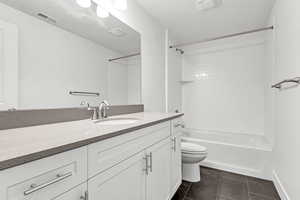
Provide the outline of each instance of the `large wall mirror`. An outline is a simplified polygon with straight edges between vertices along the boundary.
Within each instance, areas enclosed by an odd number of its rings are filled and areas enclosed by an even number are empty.
[[[85,101],[96,106],[103,100],[107,100],[112,105],[141,104],[141,79],[140,34],[114,17],[98,9],[97,14],[97,5],[92,1],[91,7],[85,8],[79,5],[77,0],[0,0],[4,4],[10,8],[5,10],[5,16],[11,16],[4,21],[17,25],[18,31],[18,86],[18,109],[60,108],[73,107],[79,107],[81,102]],[[0,98],[4,95],[0,92]]]

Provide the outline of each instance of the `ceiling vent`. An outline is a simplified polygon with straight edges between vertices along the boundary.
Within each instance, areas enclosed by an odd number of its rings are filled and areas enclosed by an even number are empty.
[[[215,8],[216,8],[222,5],[223,1],[221,0],[196,0],[196,7],[198,10],[205,11]]]
[[[41,13],[38,13],[37,16],[41,19],[47,22],[54,24],[56,24],[56,20],[54,20],[54,19],[50,17],[45,14]]]

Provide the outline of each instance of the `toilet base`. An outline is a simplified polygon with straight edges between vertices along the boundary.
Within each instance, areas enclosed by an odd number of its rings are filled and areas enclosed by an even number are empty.
[[[200,164],[198,163],[191,164],[189,163],[190,164],[183,163],[182,166],[182,179],[189,182],[200,182],[201,178],[200,173],[200,166],[199,168]]]

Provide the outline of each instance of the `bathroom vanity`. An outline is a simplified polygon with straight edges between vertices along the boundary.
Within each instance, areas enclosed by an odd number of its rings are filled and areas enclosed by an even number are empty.
[[[167,200],[171,198],[181,183],[181,159],[180,134],[181,114],[151,113],[142,112],[121,116],[139,120],[131,124],[115,125],[105,125],[88,120],[84,120],[55,124],[0,131],[0,143],[9,145],[0,145],[0,200],[48,200],[52,199],[59,200],[97,200],[101,199],[114,200],[144,200]]]

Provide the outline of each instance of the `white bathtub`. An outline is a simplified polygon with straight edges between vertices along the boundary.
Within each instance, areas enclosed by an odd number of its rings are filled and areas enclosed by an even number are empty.
[[[201,163],[201,165],[242,174],[266,179],[270,179],[272,177],[269,173],[270,163],[270,159],[272,150],[271,146],[266,139],[262,136],[228,133],[213,131],[203,131],[188,129],[183,129],[183,135],[182,140],[191,142],[199,144],[208,148],[208,156],[206,160]]]

